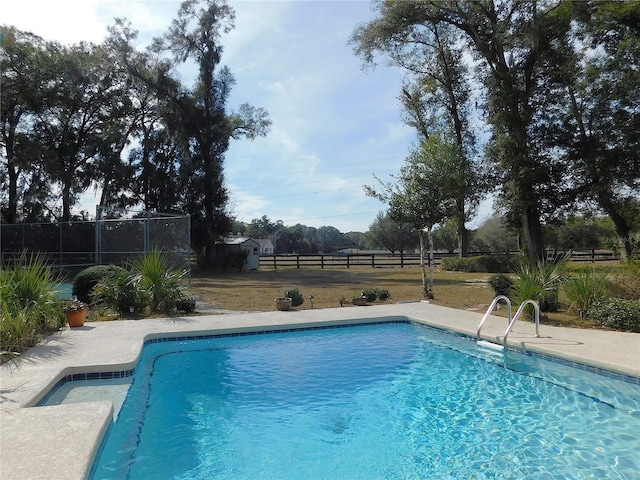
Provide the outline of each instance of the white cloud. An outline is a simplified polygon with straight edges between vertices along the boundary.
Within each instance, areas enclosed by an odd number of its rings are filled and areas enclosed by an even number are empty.
[[[2,8],[2,24],[12,25],[21,30],[28,31],[42,37],[46,40],[56,40],[62,43],[75,43],[82,40],[100,42],[105,34],[105,27],[97,17],[96,10],[99,0],[67,0],[58,2],[30,0],[13,2],[4,2]],[[72,22],[72,18],[80,19],[80,21]]]

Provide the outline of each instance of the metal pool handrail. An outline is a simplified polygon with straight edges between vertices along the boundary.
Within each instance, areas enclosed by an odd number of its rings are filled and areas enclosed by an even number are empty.
[[[510,299],[504,295],[499,295],[494,298],[487,311],[483,317],[478,327],[476,338],[478,342],[480,339],[480,332],[483,325],[500,300],[504,300],[508,307],[508,321],[511,322],[512,307]]]
[[[503,347],[506,353],[507,347],[507,338],[515,322],[523,312],[526,305],[530,304],[534,306],[535,318],[535,337],[540,337],[539,332],[539,317],[540,311],[539,304],[535,301],[531,299],[527,299],[521,304],[506,330],[504,336],[503,343]]]

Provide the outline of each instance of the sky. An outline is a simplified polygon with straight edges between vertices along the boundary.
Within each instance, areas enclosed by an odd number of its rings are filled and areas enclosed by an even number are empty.
[[[378,213],[387,209],[383,203],[365,195],[363,185],[377,185],[374,174],[385,181],[398,172],[416,139],[415,131],[402,122],[399,96],[404,74],[400,69],[388,66],[382,57],[375,68],[365,68],[347,41],[357,26],[374,18],[369,1],[351,0],[316,1],[296,0],[230,0],[229,4],[236,10],[235,29],[222,37],[223,52],[221,64],[228,66],[236,80],[228,104],[230,111],[245,103],[266,109],[272,122],[271,130],[265,138],[233,140],[225,157],[225,180],[231,194],[230,210],[237,219],[248,223],[265,215],[272,221],[282,220],[284,225],[333,226],[342,232],[367,231]],[[86,41],[101,43],[116,17],[125,17],[139,33],[139,49],[143,49],[152,38],[162,35],[175,17],[181,1],[166,0],[21,0],[3,3],[0,22],[64,44]],[[81,197],[81,208],[93,213],[100,196],[91,191]],[[193,86],[195,69],[185,67],[181,73],[183,84]],[[485,205],[480,211],[485,217],[489,214]]]

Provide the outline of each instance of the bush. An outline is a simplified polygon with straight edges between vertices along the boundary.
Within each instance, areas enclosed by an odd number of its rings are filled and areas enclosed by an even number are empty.
[[[378,291],[378,298],[380,301],[384,301],[388,300],[391,296],[391,293],[386,289],[382,289]]]
[[[145,290],[149,292],[149,308],[153,311],[169,312],[175,308],[176,302],[184,297],[184,290],[181,281],[182,277],[186,274],[186,271],[177,271],[172,269],[165,258],[159,250],[153,250],[137,260],[133,264],[133,271],[137,273],[140,277],[140,286]]]
[[[194,313],[196,306],[196,300],[193,298],[182,298],[177,300],[175,306],[176,310],[181,311],[187,313]]]
[[[391,296],[390,292],[386,289],[372,288],[367,288],[362,291],[361,294],[362,297],[365,297],[367,302],[374,302],[377,300],[384,301],[388,300]]]
[[[521,303],[528,299],[532,299],[539,303],[540,310],[545,312],[556,311],[559,309],[558,293],[559,285],[564,279],[563,272],[570,258],[568,255],[554,261],[525,262],[521,265],[517,271],[517,278],[514,283],[513,288],[513,298],[517,303]]]
[[[628,260],[622,264],[622,272],[608,276],[608,287],[612,297],[623,299],[632,300],[638,299],[640,292],[640,260]]]
[[[105,276],[94,288],[91,294],[92,300],[114,310],[119,314],[124,316],[133,315],[141,315],[144,311],[149,302],[149,292],[143,289],[140,283],[141,277],[129,272],[124,269],[115,270],[113,275]]]
[[[489,283],[493,289],[496,296],[503,295],[511,299],[513,294],[513,289],[514,281],[508,276],[504,274],[500,274],[490,278]]]
[[[505,255],[482,255],[471,257],[449,257],[443,258],[441,264],[443,269],[449,271],[477,272],[500,273],[510,272],[517,268],[521,262],[521,257]]]
[[[596,304],[591,310],[591,315],[601,326],[612,329],[640,333],[640,300],[633,300],[612,299],[603,301]]]
[[[569,308],[578,313],[580,319],[584,319],[589,315],[592,308],[602,299],[607,295],[607,280],[605,275],[595,273],[591,270],[586,270],[578,273],[576,276],[569,279],[564,283],[564,289],[567,296],[571,303]]]
[[[304,298],[302,294],[297,288],[293,288],[293,289],[286,290],[284,294],[284,297],[288,297],[292,299],[292,306],[295,307],[303,304],[304,302]]]
[[[483,256],[474,257],[484,271],[491,273],[499,273],[512,272],[520,266],[522,257],[506,255],[481,255]]]
[[[483,268],[477,260],[477,257],[444,257],[441,262],[441,269],[448,271],[476,272],[479,272],[485,271],[481,268]]]
[[[65,317],[62,310],[62,303],[57,297],[55,286],[58,281],[41,255],[32,255],[28,258],[24,252],[14,265],[0,269],[0,344],[6,355],[12,356],[25,350],[31,346],[36,344],[41,337],[59,329],[65,324]]]
[[[172,270],[160,252],[155,250],[146,254],[131,265],[131,272],[121,268],[115,268],[113,274],[102,278],[94,288],[91,296],[95,301],[115,310],[122,315],[127,315],[131,314],[140,315],[149,307],[151,311],[171,312],[175,307],[178,301],[185,298],[185,294],[181,279],[186,272]]]
[[[368,288],[363,290],[362,295],[362,296],[366,297],[368,303],[369,302],[373,302],[378,298],[379,294],[379,290],[376,288]]]
[[[227,252],[223,253],[220,257],[220,263],[222,267],[222,270],[226,272],[230,268],[241,273],[246,266],[249,255],[249,250],[242,250],[238,252]]]
[[[110,275],[114,275],[117,270],[124,270],[123,268],[115,265],[97,265],[85,269],[76,275],[73,281],[73,288],[72,292],[81,302],[89,303],[91,299],[91,292],[96,285],[105,277]]]

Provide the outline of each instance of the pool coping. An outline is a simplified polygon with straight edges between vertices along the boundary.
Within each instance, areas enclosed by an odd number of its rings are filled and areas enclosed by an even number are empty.
[[[48,338],[17,361],[2,365],[0,372],[0,477],[7,480],[32,478],[51,479],[65,478],[70,480],[87,478],[96,452],[112,418],[111,402],[100,402],[32,408],[65,376],[74,374],[125,371],[135,368],[145,342],[171,336],[194,337],[208,334],[252,332],[351,324],[400,318],[474,337],[483,314],[433,305],[425,302],[403,304],[278,312],[263,312],[88,323],[83,327],[65,330]],[[575,363],[640,379],[640,334],[566,328],[541,325],[539,338],[535,338],[533,323],[518,321],[508,340],[509,347],[561,359],[566,363]],[[483,328],[482,338],[500,344],[507,324],[506,318],[491,316]],[[62,444],[62,439],[69,439],[71,445]]]

